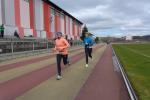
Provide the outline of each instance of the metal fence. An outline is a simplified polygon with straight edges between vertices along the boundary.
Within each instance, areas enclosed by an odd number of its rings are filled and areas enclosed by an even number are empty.
[[[0,49],[1,53],[0,51],[1,54],[8,53],[20,52],[29,51],[39,50],[44,49],[48,49],[53,47],[54,43],[50,41],[0,41]]]
[[[0,40],[0,54],[13,53],[19,52],[30,51],[41,50],[46,49],[50,49],[54,47],[54,41],[52,40],[8,40],[10,41],[6,40]],[[80,41],[73,41],[73,46],[80,45],[83,43]]]
[[[13,40],[5,40],[0,39],[0,62],[12,59],[25,57],[30,56],[36,55],[43,54],[51,52],[51,48],[55,47],[54,46],[54,41],[52,40],[27,40],[29,39],[25,40],[27,39],[22,40],[16,39],[18,40],[11,39]],[[73,45],[72,45],[73,47],[77,46],[82,45],[82,42],[80,41],[73,41]]]

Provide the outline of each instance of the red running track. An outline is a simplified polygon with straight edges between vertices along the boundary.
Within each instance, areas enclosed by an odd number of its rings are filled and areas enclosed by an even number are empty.
[[[106,51],[105,52],[102,57],[97,64],[95,68],[91,74],[86,82],[81,89],[79,93],[76,97],[75,100],[130,100],[128,93],[123,81],[117,72],[114,71],[114,68],[112,58],[112,51],[111,46],[108,46]]]
[[[0,85],[0,100],[13,100],[17,97],[29,90],[36,86],[42,82],[45,81],[51,77],[56,74],[56,67],[55,69],[56,64],[51,64],[53,65],[45,66],[45,67],[38,70],[36,70],[32,72],[19,77],[8,81],[1,84]],[[84,57],[84,53],[82,52],[76,55],[71,58],[72,60],[72,64],[75,63]],[[95,49],[102,47],[102,45],[101,46],[97,46],[97,47],[93,49],[97,50]],[[61,67],[64,69],[64,66]]]
[[[52,55],[40,57],[27,60],[25,60],[18,62],[4,65],[0,65],[0,72],[4,71],[15,68],[19,67],[23,67],[23,66],[27,65],[41,61],[51,58],[55,56],[53,53]],[[73,50],[71,50],[71,52],[82,49],[80,48]]]

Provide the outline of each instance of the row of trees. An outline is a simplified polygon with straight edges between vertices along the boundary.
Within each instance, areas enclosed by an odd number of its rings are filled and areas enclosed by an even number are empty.
[[[95,36],[93,34],[89,32],[87,26],[85,25],[82,30],[82,34],[80,38],[81,38],[82,42],[84,40],[86,32],[87,33],[88,31],[89,35],[90,36],[92,36],[90,37]],[[97,37],[93,40],[97,43],[100,41],[99,38],[100,37]]]

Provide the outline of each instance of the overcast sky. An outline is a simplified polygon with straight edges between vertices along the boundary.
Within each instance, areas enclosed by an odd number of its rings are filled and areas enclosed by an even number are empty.
[[[126,35],[130,36],[137,35],[141,35],[150,34],[150,0],[50,0],[71,14],[87,25],[87,28],[88,26],[90,32],[94,33],[95,35],[104,36],[126,36]]]

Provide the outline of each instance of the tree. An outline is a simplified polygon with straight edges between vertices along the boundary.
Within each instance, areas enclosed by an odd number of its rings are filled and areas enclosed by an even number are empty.
[[[97,38],[96,36],[95,41],[95,43],[98,43],[100,41],[98,36]]]
[[[85,25],[82,30],[82,34],[80,38],[82,39],[80,40],[84,40],[85,36],[85,33],[88,32],[88,29],[86,25]]]

